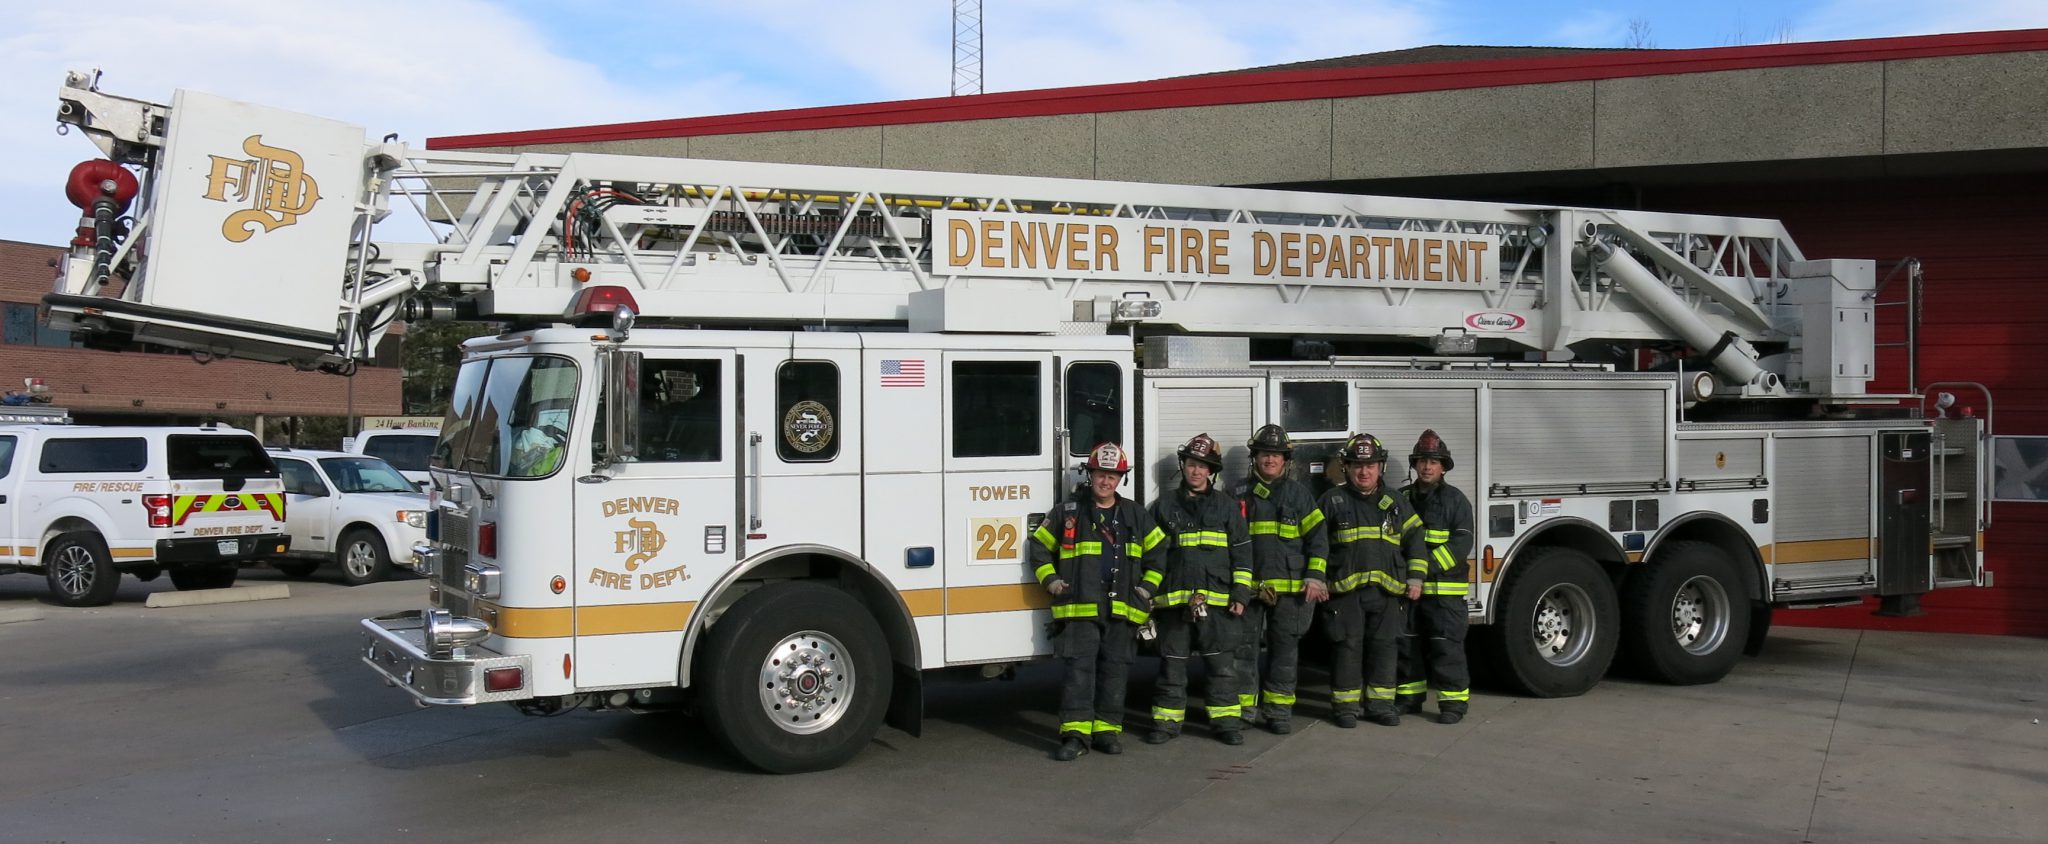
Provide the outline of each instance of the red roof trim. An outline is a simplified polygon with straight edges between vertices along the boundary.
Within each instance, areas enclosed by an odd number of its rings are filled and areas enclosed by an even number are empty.
[[[1679,74],[2048,50],[2048,29],[2037,29],[1854,40],[1661,51],[1592,52],[1588,54],[1351,68],[1255,72],[955,97],[921,99],[602,125],[430,138],[429,149],[450,149],[841,128],[1335,98]]]

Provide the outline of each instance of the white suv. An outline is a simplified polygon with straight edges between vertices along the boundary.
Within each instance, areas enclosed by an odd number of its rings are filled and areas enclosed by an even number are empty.
[[[389,463],[423,492],[430,486],[429,462],[439,437],[439,428],[422,427],[418,428],[382,428],[365,430],[355,436],[346,447],[349,452],[381,458]]]
[[[339,562],[343,580],[353,586],[383,580],[392,574],[392,549],[410,554],[414,542],[424,541],[428,498],[414,491],[413,484],[385,461],[375,457],[339,452],[274,448],[270,454],[282,474],[290,508],[287,528],[292,540],[289,555],[271,562],[273,567],[292,577],[308,577],[326,560]]]
[[[284,527],[286,503],[278,471],[257,439],[247,432],[225,427],[103,427],[33,424],[0,426],[0,574],[31,570],[45,574],[56,602],[69,606],[96,606],[111,603],[123,571],[148,581],[166,571],[179,590],[232,586],[240,564],[289,551]]]

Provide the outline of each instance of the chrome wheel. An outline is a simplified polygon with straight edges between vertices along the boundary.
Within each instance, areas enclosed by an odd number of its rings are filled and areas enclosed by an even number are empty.
[[[352,577],[359,580],[371,577],[378,564],[378,553],[367,539],[353,541],[344,549],[342,563],[346,572]]]
[[[1725,589],[1717,579],[1706,576],[1694,576],[1681,585],[1674,595],[1671,611],[1672,632],[1679,646],[1695,656],[1713,653],[1723,645],[1729,630],[1729,600]]]
[[[79,544],[70,544],[60,549],[49,564],[53,567],[56,582],[65,594],[75,596],[84,595],[92,590],[97,576],[97,565],[90,551]]]
[[[829,729],[845,715],[853,698],[856,680],[854,662],[837,639],[820,631],[804,631],[786,637],[774,646],[762,663],[759,683],[761,704],[772,722],[785,731],[797,734],[811,734]]]
[[[1572,583],[1557,583],[1540,596],[1535,607],[1532,632],[1537,653],[1554,666],[1568,666],[1576,664],[1586,656],[1596,633],[1595,615],[1591,599],[1580,585]]]

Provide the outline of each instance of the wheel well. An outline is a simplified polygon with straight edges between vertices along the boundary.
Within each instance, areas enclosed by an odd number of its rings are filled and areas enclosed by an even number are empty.
[[[696,647],[723,612],[748,593],[776,581],[804,580],[829,582],[863,604],[881,628],[888,643],[892,661],[915,672],[922,663],[916,628],[898,590],[862,561],[835,549],[812,546],[769,552],[729,571],[697,607],[686,630],[679,669],[679,686],[690,686]]]
[[[1764,562],[1756,544],[1745,530],[1720,513],[1700,511],[1683,515],[1668,523],[1652,541],[1646,550],[1645,559],[1653,559],[1658,550],[1673,541],[1697,541],[1712,545],[1729,554],[1744,578],[1743,588],[1752,600],[1763,601]]]
[[[1551,518],[1518,538],[1510,548],[1494,582],[1498,585],[1506,583],[1509,575],[1518,561],[1532,555],[1540,548],[1565,547],[1585,553],[1601,566],[1618,589],[1627,567],[1627,557],[1621,546],[1608,531],[1586,520],[1574,517]],[[1490,622],[1503,601],[1497,594],[1487,602],[1487,618]]]
[[[44,529],[37,547],[39,552],[58,536],[66,533],[79,532],[90,533],[100,537],[104,545],[104,535],[95,524],[81,517],[71,516],[58,519]]]
[[[383,534],[375,525],[362,521],[356,521],[347,524],[339,531],[334,534],[335,538],[336,550],[340,550],[340,538],[346,536],[355,530],[364,530],[375,536],[382,542]],[[386,551],[388,555],[392,551],[387,547]]]

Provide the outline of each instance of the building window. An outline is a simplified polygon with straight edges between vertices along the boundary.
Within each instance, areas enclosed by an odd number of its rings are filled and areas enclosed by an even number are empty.
[[[961,361],[952,365],[952,453],[955,458],[1041,455],[1041,401],[1043,397],[1041,363],[1034,361]]]
[[[41,324],[37,305],[22,303],[5,303],[4,308],[0,308],[0,341],[8,345],[27,345],[50,347],[70,347],[79,345],[69,333],[51,329]]]
[[[776,406],[780,435],[777,440],[777,454],[783,462],[826,462],[835,459],[840,447],[840,375],[836,364],[823,361],[787,361],[777,371]]]

